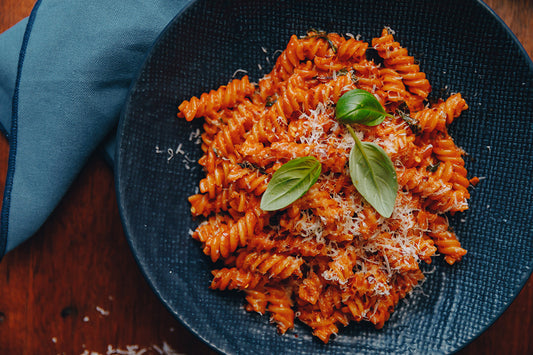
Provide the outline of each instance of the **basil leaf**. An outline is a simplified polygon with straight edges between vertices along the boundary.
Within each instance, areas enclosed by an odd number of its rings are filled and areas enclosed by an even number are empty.
[[[349,168],[352,181],[358,191],[370,205],[372,205],[382,216],[387,218],[391,216],[394,208],[398,187],[395,169],[392,162],[384,150],[376,144],[369,142],[362,142],[355,137],[356,143],[350,152],[349,163]]]
[[[392,115],[386,113],[386,111],[374,95],[367,91],[360,89],[354,89],[343,94],[339,99],[336,105],[336,117],[339,122],[346,124],[351,124],[355,123],[362,124],[369,126],[374,126],[380,124],[385,118]]]
[[[321,163],[314,157],[308,156],[294,159],[281,166],[273,175],[261,199],[260,208],[266,211],[272,211],[281,209],[286,207],[305,194],[314,183],[316,183],[321,172]]]

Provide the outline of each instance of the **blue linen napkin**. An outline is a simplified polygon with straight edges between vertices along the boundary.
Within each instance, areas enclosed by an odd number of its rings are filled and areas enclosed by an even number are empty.
[[[93,151],[98,147],[115,126],[132,81],[136,76],[151,45],[164,28],[192,0],[70,0],[38,0],[30,16],[0,35],[0,129],[6,136],[10,145],[9,162],[0,221],[0,257],[33,235],[45,221],[56,206]],[[107,152],[113,151],[114,143],[112,139],[107,145]]]

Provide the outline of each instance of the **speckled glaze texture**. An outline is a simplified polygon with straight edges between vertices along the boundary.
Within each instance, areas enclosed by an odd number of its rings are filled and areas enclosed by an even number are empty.
[[[219,352],[231,354],[333,354],[452,353],[462,348],[491,324],[513,300],[533,270],[533,185],[532,181],[533,111],[533,64],[506,26],[480,1],[310,1],[197,1],[180,13],[159,38],[132,88],[119,127],[116,166],[116,178],[121,214],[126,233],[141,269],[157,294],[173,314],[194,333]],[[395,30],[395,37],[417,60],[433,86],[433,99],[460,91],[470,107],[449,129],[456,143],[468,153],[465,159],[469,175],[483,178],[471,192],[470,210],[450,217],[452,226],[468,253],[460,263],[450,267],[437,256],[425,270],[430,271],[421,287],[401,302],[383,329],[375,330],[372,325],[354,323],[345,328],[326,345],[312,336],[308,328],[297,322],[295,329],[280,337],[267,316],[245,312],[242,294],[209,290],[212,264],[189,234],[200,221],[191,219],[187,197],[195,192],[203,173],[196,161],[202,154],[195,135],[202,126],[201,119],[190,122],[176,118],[177,106],[181,101],[226,84],[234,77],[241,77],[245,69],[253,82],[268,73],[292,34],[303,35],[311,28],[356,35],[369,42],[379,35],[385,25]]]

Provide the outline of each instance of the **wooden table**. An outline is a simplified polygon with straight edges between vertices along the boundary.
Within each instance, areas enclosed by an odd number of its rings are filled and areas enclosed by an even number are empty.
[[[35,236],[5,257],[0,264],[0,354],[104,354],[136,349],[147,354],[159,354],[165,348],[179,353],[194,354],[215,354],[210,349],[180,325],[154,295],[141,274],[131,253],[123,232],[116,203],[112,170],[99,155],[94,154],[52,215]],[[484,333],[458,354],[520,354],[533,353],[533,277],[528,282],[517,298],[498,320]],[[488,0],[487,2],[515,33],[531,57],[533,57],[533,0]],[[29,14],[35,0],[0,0],[0,32],[4,31]],[[0,139],[0,186],[2,192],[7,169],[8,145],[2,135]]]

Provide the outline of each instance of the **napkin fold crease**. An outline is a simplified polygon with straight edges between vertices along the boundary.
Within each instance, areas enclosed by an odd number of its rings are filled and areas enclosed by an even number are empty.
[[[172,19],[192,1],[188,0],[156,0],[148,2],[139,0],[106,0],[80,1],[38,0],[29,17],[0,35],[0,130],[7,137],[10,148],[0,225],[0,257],[33,235],[41,226],[59,202],[93,151],[100,147],[115,127],[132,81],[136,76],[151,46],[159,34]],[[114,148],[114,137],[103,147],[112,158]]]

